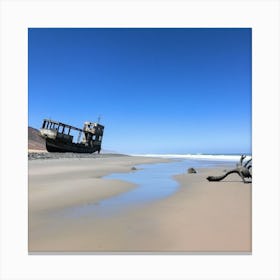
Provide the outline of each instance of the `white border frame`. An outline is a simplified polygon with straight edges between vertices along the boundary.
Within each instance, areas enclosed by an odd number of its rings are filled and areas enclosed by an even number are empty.
[[[280,279],[279,264],[279,221],[279,185],[279,90],[279,0],[245,0],[241,1],[223,0],[218,1],[207,0],[185,1],[181,0],[123,1],[62,1],[50,1],[0,0],[1,40],[1,162],[1,242],[0,279],[142,279]],[[27,27],[253,27],[253,138],[254,175],[253,190],[253,255],[151,255],[147,256],[139,255],[106,256],[90,255],[28,255],[27,243],[27,91]],[[20,141],[12,137],[15,128],[20,136]],[[270,172],[270,176],[263,176],[263,170]]]

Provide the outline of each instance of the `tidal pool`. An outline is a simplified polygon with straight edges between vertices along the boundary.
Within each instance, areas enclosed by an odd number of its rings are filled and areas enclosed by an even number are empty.
[[[179,183],[173,179],[173,176],[179,174],[186,173],[188,168],[192,167],[196,168],[216,166],[220,164],[226,165],[230,162],[202,160],[186,159],[182,160],[176,160],[166,163],[148,164],[136,165],[137,170],[126,173],[116,173],[105,176],[103,178],[108,180],[108,184],[110,179],[116,179],[130,182],[136,184],[136,187],[131,190],[113,197],[94,203],[71,208],[66,212],[72,217],[86,216],[94,214],[100,216],[105,216],[113,214],[120,211],[129,209],[129,207],[136,206],[145,203],[162,199],[174,193],[179,188]]]

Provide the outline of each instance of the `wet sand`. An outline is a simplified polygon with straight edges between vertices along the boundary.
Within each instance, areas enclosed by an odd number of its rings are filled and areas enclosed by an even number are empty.
[[[61,215],[69,208],[78,206],[94,205],[98,208],[98,204],[102,199],[114,196],[137,187],[131,183],[115,180],[101,179],[102,176],[116,172],[130,172],[132,167],[137,164],[167,161],[166,159],[120,156],[113,155],[102,158],[29,160],[29,253],[44,252],[105,252],[133,253],[141,252],[145,253],[208,252],[251,252],[251,184],[244,184],[238,175],[232,175],[222,182],[208,182],[205,178],[209,175],[219,175],[226,168],[199,169],[197,174],[182,174],[174,177],[180,184],[179,190],[172,195],[164,199],[129,208],[128,211],[112,213],[106,217],[93,214],[77,218]]]

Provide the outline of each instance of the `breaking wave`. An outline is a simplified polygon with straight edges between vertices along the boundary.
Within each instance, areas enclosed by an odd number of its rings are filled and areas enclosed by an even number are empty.
[[[239,161],[241,155],[221,155],[193,154],[131,154],[131,156],[138,156],[151,157],[170,158],[179,159],[177,158],[184,159],[191,159],[206,160],[210,160],[217,161],[215,160],[230,161]],[[248,155],[246,158],[246,159],[250,159],[252,155]]]

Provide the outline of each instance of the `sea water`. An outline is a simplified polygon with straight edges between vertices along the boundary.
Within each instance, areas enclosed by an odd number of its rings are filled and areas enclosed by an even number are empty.
[[[97,203],[94,203],[72,208],[67,212],[72,218],[77,217],[93,215],[94,214],[98,216],[107,216],[122,211],[127,210],[132,207],[146,203],[159,200],[169,196],[176,192],[180,184],[173,178],[174,175],[186,173],[188,168],[192,167],[195,168],[202,168],[220,165],[228,165],[232,166],[235,165],[236,159],[233,163],[232,159],[227,159],[223,158],[216,160],[205,158],[207,159],[188,159],[179,157],[170,162],[136,165],[136,170],[126,173],[115,173],[103,177],[110,185],[110,181],[115,179],[130,182],[136,185],[133,189],[124,193],[102,200]]]

